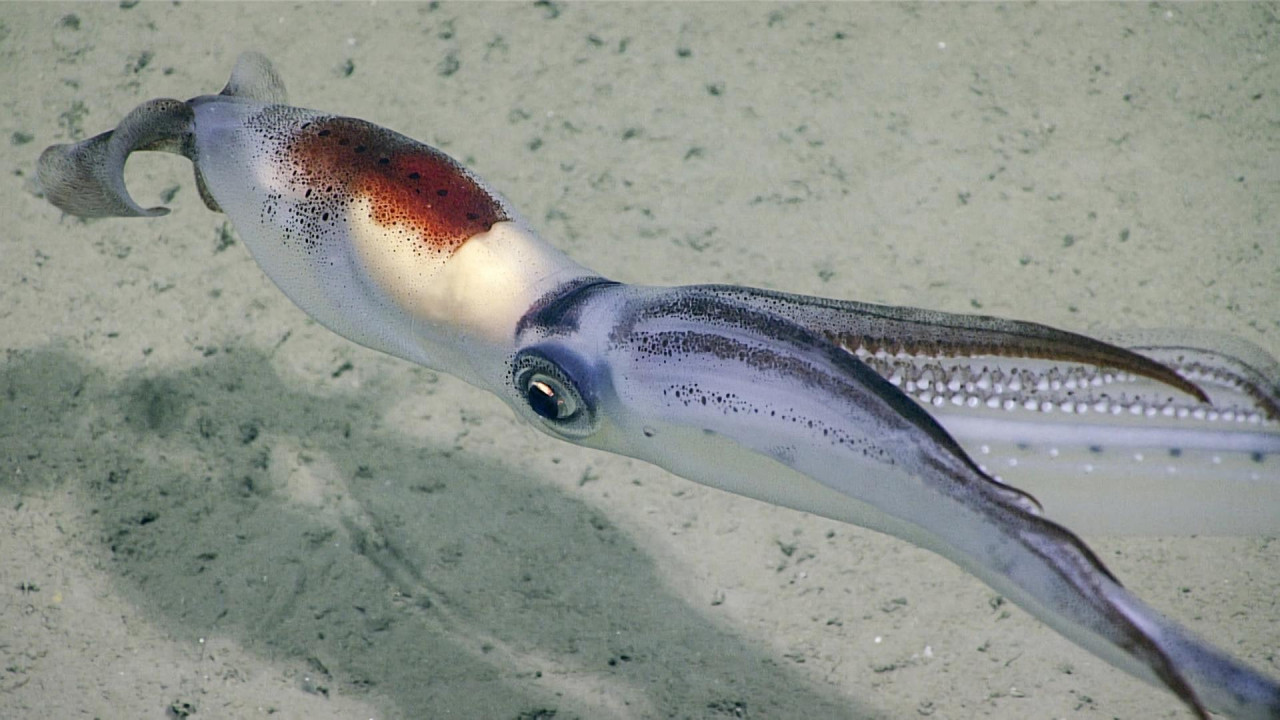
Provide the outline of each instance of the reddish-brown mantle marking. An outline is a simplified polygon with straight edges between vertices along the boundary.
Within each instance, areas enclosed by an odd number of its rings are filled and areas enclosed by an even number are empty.
[[[371,220],[383,226],[402,224],[409,227],[417,252],[449,256],[472,236],[489,230],[494,223],[510,219],[508,211],[464,167],[440,151],[382,127],[355,118],[333,117],[305,124],[286,149],[301,182],[307,189],[307,199],[336,214],[355,199],[366,198],[372,203]]]

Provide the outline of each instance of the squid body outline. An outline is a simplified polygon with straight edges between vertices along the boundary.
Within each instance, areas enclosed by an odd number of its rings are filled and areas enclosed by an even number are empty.
[[[992,441],[1015,453],[1033,446],[1052,458],[1070,446],[1088,458],[1103,451],[1161,454],[1153,482],[1173,483],[1195,462],[1207,463],[1222,491],[1191,493],[1191,503],[1159,502],[1155,527],[1202,530],[1274,531],[1280,524],[1275,463],[1280,455],[1280,368],[1264,351],[1240,341],[1181,333],[1138,333],[1095,339],[1030,323],[815,298],[730,286],[646,287],[608,281],[542,241],[500,196],[456,161],[428,146],[367,122],[286,105],[283,85],[266,57],[245,53],[221,94],[143,103],[114,129],[78,144],[50,146],[39,159],[38,176],[45,198],[67,213],[86,217],[163,215],[167,209],[139,207],[124,188],[123,163],[134,150],[181,153],[193,162],[200,196],[211,209],[226,213],[261,267],[294,302],[328,328],[361,344],[459,377],[504,399],[516,414],[555,438],[644,460],[700,483],[892,534],[949,558],[1084,648],[1138,677],[1166,687],[1201,719],[1210,709],[1246,718],[1280,718],[1280,685],[1168,620],[1123,588],[1090,549],[1056,519],[1097,520],[1100,504],[1072,496],[1071,483],[1034,488],[1047,507],[980,464]],[[1102,528],[1127,529],[1122,517],[1100,520]]]

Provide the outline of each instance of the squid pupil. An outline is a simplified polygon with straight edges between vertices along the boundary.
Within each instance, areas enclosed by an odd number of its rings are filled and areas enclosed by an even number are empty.
[[[564,405],[563,401],[553,387],[545,382],[536,380],[531,382],[527,390],[527,399],[532,410],[541,417],[551,420],[561,419]]]

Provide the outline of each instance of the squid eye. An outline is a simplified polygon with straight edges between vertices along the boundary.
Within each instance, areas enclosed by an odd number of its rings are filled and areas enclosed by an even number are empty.
[[[576,396],[557,379],[547,374],[535,372],[526,381],[526,399],[534,412],[545,419],[557,421],[570,419],[579,410]]]
[[[598,424],[592,403],[582,393],[565,365],[557,362],[539,350],[532,349],[523,351],[514,359],[512,376],[516,390],[532,412],[543,419],[545,426],[558,434],[572,438],[582,438],[594,433]],[[574,362],[568,362],[568,366],[576,366]]]

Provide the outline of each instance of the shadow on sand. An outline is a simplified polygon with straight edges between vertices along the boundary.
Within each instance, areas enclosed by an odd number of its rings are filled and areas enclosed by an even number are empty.
[[[189,369],[112,381],[58,349],[11,354],[0,373],[0,463],[23,462],[21,478],[6,467],[0,489],[13,496],[65,482],[100,525],[86,533],[109,547],[120,591],[177,636],[225,636],[268,658],[295,658],[307,664],[310,690],[364,694],[392,716],[493,718],[654,717],[672,718],[785,717],[855,718],[875,715],[802,678],[766,652],[748,646],[666,591],[650,559],[600,512],[514,468],[460,451],[406,443],[376,420],[394,399],[377,391],[322,397],[290,389],[281,382],[265,354],[232,347]]]

